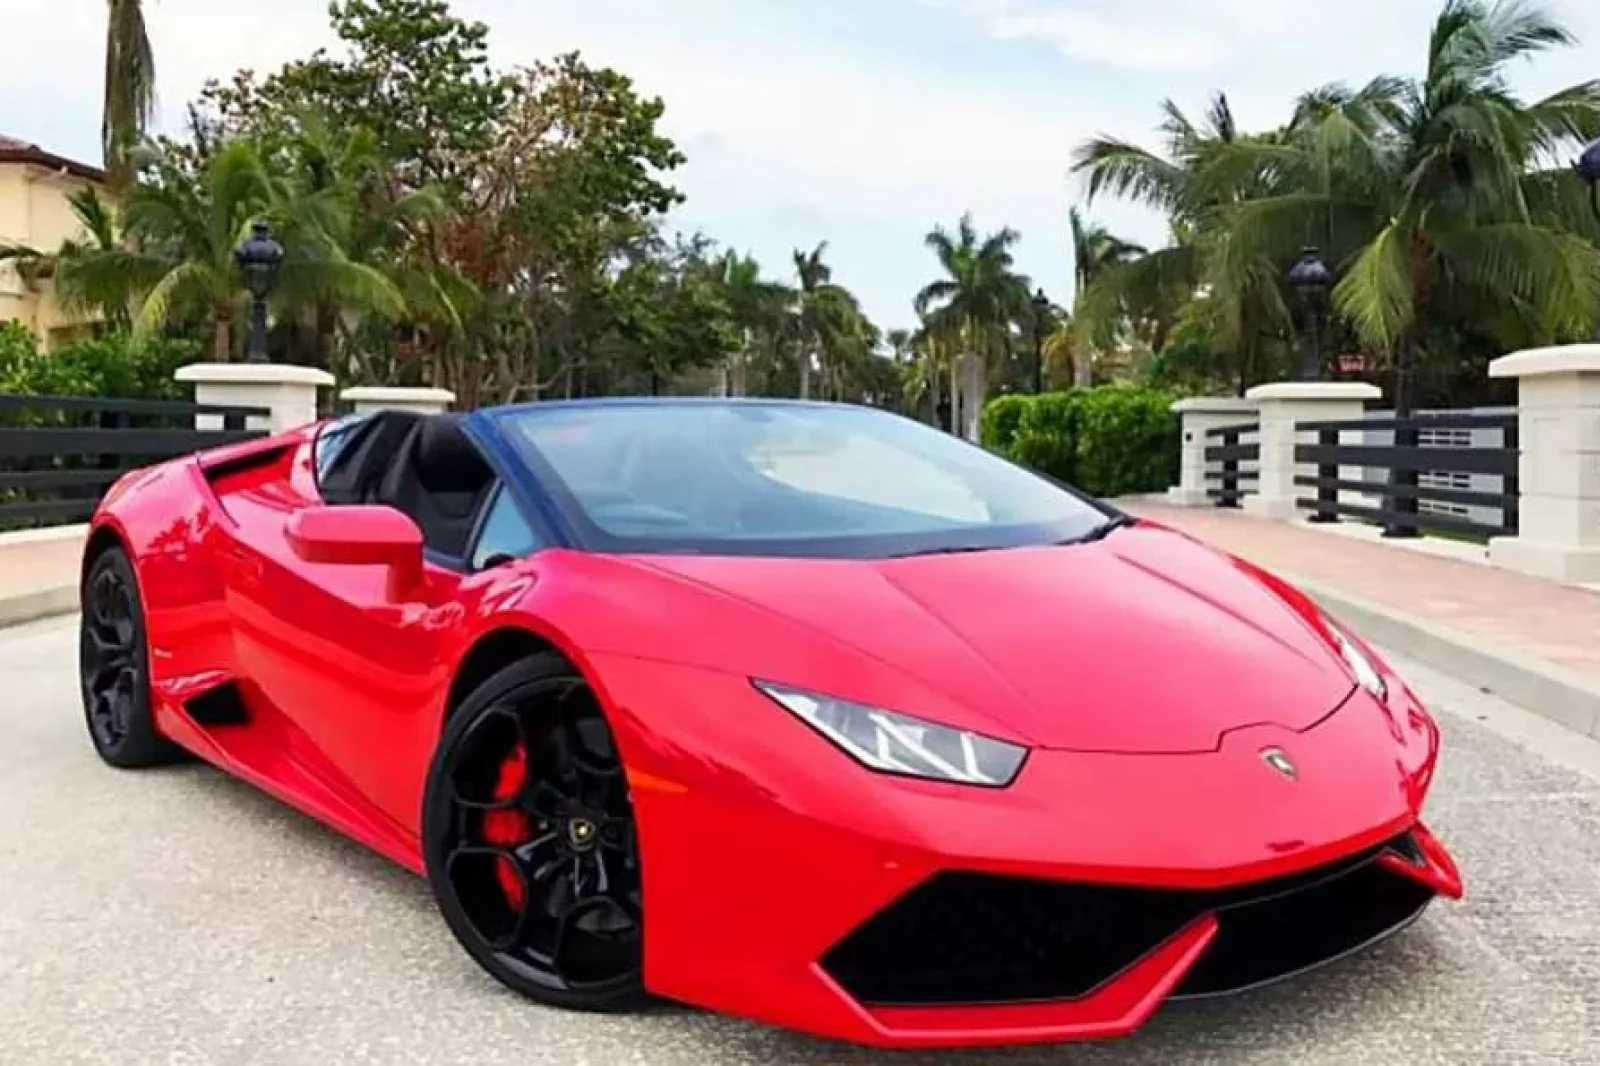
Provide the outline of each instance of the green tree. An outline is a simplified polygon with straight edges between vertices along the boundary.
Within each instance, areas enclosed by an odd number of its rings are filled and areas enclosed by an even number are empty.
[[[666,178],[684,157],[657,128],[665,105],[639,92],[627,77],[589,66],[573,53],[519,72],[514,102],[500,120],[493,145],[468,157],[461,206],[435,233],[439,255],[485,296],[460,335],[441,351],[439,373],[464,398],[480,395],[537,395],[558,382],[578,392],[616,377],[629,349],[618,342],[617,274],[643,257],[670,255],[655,231],[660,216],[682,197]]]
[[[716,262],[715,274],[722,298],[730,312],[741,342],[739,348],[726,363],[721,390],[724,395],[743,396],[748,394],[750,370],[766,355],[769,370],[789,339],[789,312],[796,298],[795,290],[763,277],[760,264],[752,257],[729,250]]]
[[[440,185],[457,192],[467,182],[473,156],[493,146],[513,84],[490,68],[487,53],[488,27],[453,16],[448,0],[333,0],[329,7],[332,29],[344,47],[342,56],[320,50],[305,60],[292,62],[262,80],[243,70],[229,84],[210,83],[201,95],[199,114],[213,144],[241,134],[265,141],[292,135],[305,115],[323,115],[338,129],[368,129],[383,147],[397,182],[408,189]]]
[[[982,367],[977,395],[970,398],[973,412],[968,425],[961,427],[964,435],[976,439],[976,418],[986,396],[990,370],[1008,350],[1011,324],[1028,314],[1029,280],[1015,271],[1012,249],[1020,236],[1009,226],[989,235],[980,235],[970,214],[963,215],[954,233],[941,226],[930,232],[924,241],[937,257],[944,276],[926,285],[915,297],[915,308],[933,329],[955,338],[966,352],[977,357]]]
[[[287,251],[275,297],[286,320],[293,360],[332,369],[358,381],[375,378],[371,353],[352,341],[366,319],[375,318],[386,328],[390,323],[432,312],[458,325],[461,286],[440,277],[445,268],[410,253],[425,238],[428,226],[447,217],[444,202],[434,190],[393,191],[389,186],[387,163],[372,132],[362,128],[335,132],[321,115],[303,118],[293,139],[267,160],[273,181],[271,217]],[[347,341],[340,364],[335,366],[334,346],[340,335]],[[299,337],[308,339],[301,351]]]
[[[1250,135],[1240,131],[1225,93],[1216,93],[1198,122],[1171,100],[1163,101],[1159,132],[1164,150],[1158,153],[1116,138],[1095,138],[1076,149],[1073,170],[1087,175],[1089,200],[1110,194],[1164,212],[1173,234],[1170,244],[1108,267],[1079,298],[1078,333],[1106,340],[1129,324],[1152,350],[1161,350],[1171,329],[1188,314],[1202,318],[1218,352],[1232,353],[1245,379],[1258,380],[1278,353],[1290,325],[1277,263],[1257,251],[1243,248],[1215,226],[1221,211],[1266,193],[1272,171],[1240,161],[1235,146],[1271,148],[1281,134]],[[1203,293],[1203,307],[1192,304]]]
[[[1333,85],[1306,96],[1280,145],[1239,145],[1228,160],[1233,167],[1273,167],[1278,188],[1224,212],[1221,227],[1242,247],[1286,263],[1306,238],[1323,245],[1342,275],[1333,293],[1335,307],[1364,343],[1397,357],[1396,403],[1403,411],[1411,403],[1411,371],[1431,325],[1469,315],[1475,325],[1508,346],[1592,335],[1600,299],[1600,248],[1531,204],[1537,160],[1600,129],[1600,81],[1577,85],[1529,105],[1509,90],[1505,73],[1510,63],[1575,41],[1567,30],[1540,8],[1525,3],[1449,0],[1434,23],[1421,78],[1382,77],[1355,91]]]
[[[1096,290],[1095,286],[1112,271],[1146,255],[1148,251],[1141,245],[1118,237],[1102,225],[1088,221],[1077,207],[1069,209],[1069,223],[1074,252],[1074,269],[1075,319],[1086,322],[1095,321],[1085,310],[1102,292],[1111,291],[1119,313],[1126,313],[1127,294],[1119,291],[1119,286],[1113,285]],[[1090,384],[1092,379],[1092,354],[1094,350],[1108,346],[1116,340],[1109,328],[1102,328],[1100,335],[1080,337],[1072,347],[1073,383],[1080,387]],[[1097,321],[1107,326],[1110,315],[1102,314]]]

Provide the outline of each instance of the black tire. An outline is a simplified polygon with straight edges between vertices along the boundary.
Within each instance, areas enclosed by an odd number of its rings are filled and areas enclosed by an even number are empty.
[[[126,554],[119,548],[108,548],[94,560],[82,584],[79,654],[80,684],[86,723],[96,753],[105,763],[120,769],[142,768],[182,761],[187,753],[158,733],[152,717],[148,646],[143,606],[135,572]]]
[[[546,653],[515,663],[492,676],[467,697],[446,725],[429,772],[424,801],[423,848],[430,885],[442,915],[462,946],[493,978],[522,995],[561,1008],[603,1012],[637,1011],[649,1002],[642,983],[642,900],[637,836],[623,767],[598,702],[580,674],[558,655]]]

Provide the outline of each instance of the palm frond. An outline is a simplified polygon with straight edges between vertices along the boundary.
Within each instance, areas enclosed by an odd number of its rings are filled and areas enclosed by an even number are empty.
[[[1072,172],[1089,174],[1086,201],[1091,204],[1097,197],[1108,195],[1132,201],[1161,211],[1174,212],[1183,205],[1186,176],[1182,167],[1131,143],[1109,138],[1096,138],[1079,146],[1073,153]]]
[[[1434,235],[1434,247],[1448,276],[1470,287],[1483,300],[1494,302],[1508,298],[1525,303],[1539,319],[1554,324],[1556,331],[1574,339],[1592,329],[1596,307],[1600,307],[1600,249],[1579,235],[1537,225],[1501,223]]]
[[[1334,288],[1334,304],[1349,319],[1365,342],[1390,351],[1414,322],[1416,292],[1411,267],[1410,235],[1391,222],[1382,229],[1360,253]]]
[[[208,273],[204,264],[192,261],[177,264],[160,278],[144,298],[134,320],[134,333],[142,337],[153,335],[167,325],[179,307],[204,300],[215,300],[222,294],[216,279]]]

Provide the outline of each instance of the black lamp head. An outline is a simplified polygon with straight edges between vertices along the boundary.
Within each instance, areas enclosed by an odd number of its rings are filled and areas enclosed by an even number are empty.
[[[1301,256],[1288,271],[1286,279],[1291,288],[1308,300],[1316,302],[1326,295],[1333,282],[1332,274],[1315,247],[1308,246],[1303,249]]]
[[[264,299],[270,292],[276,281],[284,256],[283,247],[271,237],[270,228],[265,221],[256,221],[252,227],[252,235],[241,244],[234,254],[245,288],[257,299]]]

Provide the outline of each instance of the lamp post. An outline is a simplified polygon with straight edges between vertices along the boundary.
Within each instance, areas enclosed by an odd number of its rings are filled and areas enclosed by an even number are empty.
[[[1043,335],[1045,319],[1051,306],[1050,300],[1040,287],[1030,299],[1033,313],[1034,352],[1035,356],[1033,394],[1040,394],[1044,391],[1043,384]]]
[[[245,240],[235,252],[235,259],[245,287],[252,297],[251,318],[246,360],[252,363],[264,363],[268,361],[267,342],[267,300],[277,280],[284,256],[284,249],[270,236],[270,228],[266,222],[258,221],[253,224],[251,237]]]
[[[1301,307],[1304,335],[1301,360],[1294,378],[1300,381],[1317,381],[1321,373],[1321,339],[1322,323],[1333,276],[1315,247],[1308,246],[1303,249],[1300,259],[1289,269],[1286,278]]]
[[[1600,222],[1600,138],[1586,146],[1573,165],[1580,178],[1589,186],[1591,208]],[[1597,332],[1597,340],[1600,340],[1600,332]]]

